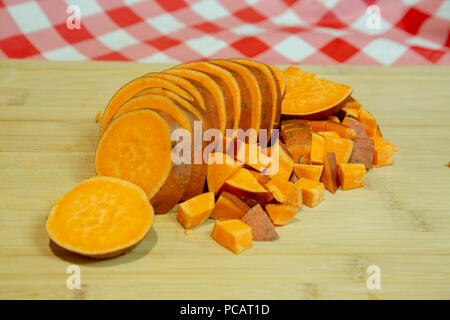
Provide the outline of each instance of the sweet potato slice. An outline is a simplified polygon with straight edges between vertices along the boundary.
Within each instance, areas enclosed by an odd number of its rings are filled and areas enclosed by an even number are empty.
[[[302,207],[302,192],[300,188],[295,184],[289,181],[284,180],[275,178],[271,180],[265,185],[268,190],[272,193],[276,201],[280,202],[279,203],[291,205],[300,208]]]
[[[370,170],[373,166],[374,146],[374,140],[367,138],[353,138],[354,143],[351,157],[349,161],[351,163],[359,163],[364,164],[366,170]]]
[[[222,192],[217,201],[215,207],[211,216],[212,219],[220,220],[237,219],[241,219],[247,212],[250,208],[245,202],[241,200],[236,196],[230,193],[226,192]]]
[[[119,89],[110,100],[103,113],[100,126],[100,134],[103,134],[108,124],[116,112],[126,101],[130,99],[138,92],[146,88],[153,87],[159,87],[166,88],[176,93],[189,101],[193,101],[192,96],[186,91],[182,88],[170,81],[157,77],[143,77],[135,79],[129,82]]]
[[[211,77],[204,73],[195,70],[180,68],[172,68],[164,71],[164,73],[176,75],[185,78],[195,86],[200,92],[205,102],[206,113],[207,117],[208,128],[214,128],[220,130],[223,136],[227,127],[227,119],[224,95],[220,87]]]
[[[265,153],[271,157],[271,165],[265,173],[267,175],[272,178],[277,178],[286,180],[290,180],[289,179],[293,171],[294,162],[292,158],[286,149],[286,148],[282,142],[278,140],[272,147],[266,148]],[[278,161],[278,167],[275,171],[276,166],[274,161]],[[278,157],[276,156],[278,153]]]
[[[245,223],[251,227],[252,237],[253,241],[273,241],[279,239],[279,236],[274,227],[269,217],[259,204],[250,209],[242,218],[241,220]]]
[[[226,180],[227,180],[241,168],[243,167],[244,163],[238,161],[226,154],[222,153],[214,153],[209,156],[208,160],[207,173],[207,180],[208,190],[217,194],[221,191],[222,187]]]
[[[380,137],[375,137],[371,139],[373,139],[374,143],[374,148],[373,163],[374,167],[379,167],[393,165],[394,163],[394,152],[399,149],[396,146]]]
[[[338,169],[337,167],[335,154],[332,152],[327,152],[324,156],[324,167],[320,181],[324,184],[325,188],[334,194],[337,190],[339,186],[338,173]]]
[[[248,68],[240,64],[226,60],[218,59],[209,61],[209,62],[222,67],[229,71],[233,76],[237,82],[240,90],[241,100],[241,113],[239,125],[239,128],[245,131],[251,128],[255,130],[258,136],[261,123],[261,110],[262,98],[257,78]]]
[[[282,226],[286,225],[292,220],[299,210],[300,209],[298,207],[284,204],[266,204],[265,208],[272,222],[275,226]]]
[[[293,159],[294,163],[308,163],[310,158],[311,146],[311,131],[309,127],[296,127],[289,129],[285,130],[285,134],[284,137],[286,148]]]
[[[254,176],[250,173],[248,169],[241,168],[224,183],[223,187],[223,191],[226,191],[237,196],[243,200],[250,199],[254,200],[259,203],[263,204],[269,202],[272,198],[271,194],[265,187],[260,184]]]
[[[356,137],[356,135],[355,131],[351,128],[343,124],[338,123],[330,121],[326,121],[326,131],[333,131],[338,133],[340,137],[348,138],[352,138]]]
[[[365,109],[361,106],[358,120],[362,123],[367,133],[368,137],[375,137],[377,136],[378,126],[376,119]]]
[[[327,153],[331,152],[335,154],[336,158],[337,165],[348,162],[351,156],[354,142],[348,139],[337,137],[325,136],[325,152]]]
[[[221,88],[224,96],[227,119],[227,128],[233,128],[233,130],[237,130],[239,126],[241,114],[241,98],[240,89],[237,81],[229,71],[222,67],[212,63],[201,61],[203,62],[194,62],[178,65],[177,68],[186,68],[196,70],[205,73],[213,79]]]
[[[320,202],[323,197],[325,187],[323,183],[318,181],[305,178],[301,178],[295,183],[302,191],[303,203],[311,208],[316,206]]]
[[[363,124],[354,118],[347,116],[343,119],[342,124],[345,125],[350,128],[353,129],[357,138],[368,138],[368,137],[367,133]]]
[[[298,164],[294,164],[294,171],[296,174],[298,178],[306,178],[312,180],[319,181],[323,171],[323,165],[310,165]]]
[[[281,94],[279,85],[272,70],[266,65],[256,61],[238,58],[236,59],[231,59],[231,61],[239,63],[249,68],[257,78],[262,95],[262,103],[261,128],[270,130],[279,126],[281,102]]]
[[[217,243],[237,254],[248,248],[252,247],[252,232],[251,227],[242,221],[237,219],[233,219],[231,220],[217,221],[214,226],[211,236]]]
[[[283,72],[277,67],[273,65],[268,65],[271,69],[275,76],[275,77],[279,84],[281,97],[283,97],[285,92],[286,86],[286,80]]]
[[[349,190],[361,187],[364,187],[364,182],[366,170],[364,164],[358,164],[348,163],[346,164],[340,164],[338,168],[338,172],[339,180],[342,190]]]
[[[310,162],[313,164],[323,164],[323,161],[325,149],[325,138],[322,136],[316,133],[312,132],[311,137],[311,145],[310,158]]]
[[[328,80],[322,79],[311,73],[305,72],[296,67],[289,67],[283,71],[286,78],[286,89],[281,109],[282,114],[288,117],[292,116],[299,117],[306,119],[323,119],[336,112],[344,105],[351,94],[352,88],[346,85],[336,83]]]
[[[152,226],[154,215],[153,209],[145,192],[136,185],[124,180],[112,177],[92,177],[82,182],[55,202],[47,219],[46,228],[50,239],[58,245],[74,253],[93,258],[110,258],[129,251],[142,241]]]
[[[205,222],[210,216],[214,209],[215,203],[214,192],[208,192],[196,196],[178,205],[178,209],[176,218],[181,225],[186,229],[190,229]]]
[[[172,146],[171,135],[174,130],[182,127],[165,112],[147,109],[142,109],[126,113],[112,121],[98,143],[95,156],[95,166],[98,175],[118,177],[134,183],[141,187],[146,193],[154,207],[156,213],[164,213],[170,210],[181,198],[189,180],[191,164],[175,164],[172,160]]]

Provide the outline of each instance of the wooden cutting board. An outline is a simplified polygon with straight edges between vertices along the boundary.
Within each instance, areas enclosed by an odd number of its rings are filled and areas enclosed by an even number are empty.
[[[450,67],[377,67],[309,66],[304,69],[353,86],[355,95],[378,119],[385,137],[400,147],[395,160],[395,166],[376,169],[368,173],[365,188],[325,195],[325,200],[314,209],[304,208],[288,226],[278,228],[281,240],[271,243],[255,242],[253,248],[236,256],[210,239],[213,222],[209,221],[187,236],[172,214],[157,216],[153,229],[144,241],[131,253],[111,260],[95,261],[68,254],[50,246],[45,230],[45,220],[53,201],[84,179],[94,175],[93,156],[98,137],[98,124],[93,121],[97,111],[103,109],[113,93],[126,82],[147,72],[164,70],[169,65],[126,63],[18,61],[0,59],[0,298],[51,299],[155,298],[190,299],[335,299],[450,298],[450,168],[446,166],[450,159]],[[372,264],[381,269],[381,290],[369,290],[366,285],[367,269]],[[81,270],[81,290],[68,290],[66,268],[76,264]]]

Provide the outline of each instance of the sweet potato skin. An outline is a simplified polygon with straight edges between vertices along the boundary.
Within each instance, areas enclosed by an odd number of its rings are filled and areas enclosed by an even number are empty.
[[[354,144],[351,156],[349,162],[352,163],[363,163],[367,171],[373,168],[374,144],[374,140],[367,138],[353,138]]]
[[[252,208],[243,216],[241,220],[245,223],[251,227],[252,235],[253,240],[258,241],[271,241],[278,240],[279,236],[266,212],[262,208],[259,204]]]
[[[325,188],[334,194],[337,190],[339,186],[338,174],[338,170],[336,160],[335,154],[331,152],[329,152],[324,155],[324,167],[320,181],[325,184]]]

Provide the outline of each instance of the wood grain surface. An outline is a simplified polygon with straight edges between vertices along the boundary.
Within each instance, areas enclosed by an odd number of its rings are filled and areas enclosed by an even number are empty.
[[[170,65],[126,63],[17,61],[0,59],[0,299],[114,299],[118,298],[141,299],[327,299],[450,299],[450,168],[446,166],[450,159],[450,67],[377,67],[305,66],[305,69],[353,86],[355,97],[376,116],[386,138],[400,147],[394,166],[376,169],[368,173],[365,188],[325,195],[325,200],[314,209],[304,208],[289,225],[278,228],[281,240],[271,243],[255,242],[253,248],[236,256],[210,239],[213,222],[209,221],[188,235],[176,221],[174,213],[157,216],[153,229],[144,241],[129,254],[112,260],[93,261],[64,252],[50,245],[45,229],[45,220],[52,203],[82,180],[94,175],[93,156],[98,137],[98,125],[94,120],[96,113],[103,108],[115,91],[126,82],[147,72],[162,70]],[[367,267],[375,264],[381,268],[381,290],[369,290],[366,285]],[[81,290],[68,290],[66,268],[73,264],[81,268]]]

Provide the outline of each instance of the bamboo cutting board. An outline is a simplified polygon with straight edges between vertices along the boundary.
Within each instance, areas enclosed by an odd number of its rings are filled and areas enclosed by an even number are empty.
[[[351,67],[335,66],[305,67],[305,69],[354,87],[354,94],[377,118],[386,138],[400,147],[395,166],[375,169],[367,174],[366,188],[325,195],[325,200],[314,209],[304,208],[288,226],[278,228],[281,240],[271,243],[255,242],[253,248],[235,256],[208,237],[214,223],[210,220],[187,236],[172,213],[156,217],[153,229],[144,241],[131,253],[111,260],[93,261],[68,254],[50,246],[45,230],[45,220],[53,201],[84,179],[94,175],[93,156],[98,137],[98,124],[93,121],[97,111],[103,108],[113,93],[124,83],[147,72],[164,70],[169,65],[147,64],[86,62],[82,63],[0,60],[0,299],[101,299],[105,298],[156,299],[337,299],[450,298],[450,168],[446,166],[450,159],[450,67]],[[372,264],[381,269],[381,290],[369,290],[366,285],[367,269]],[[76,264],[81,270],[81,290],[68,290],[66,268]]]

